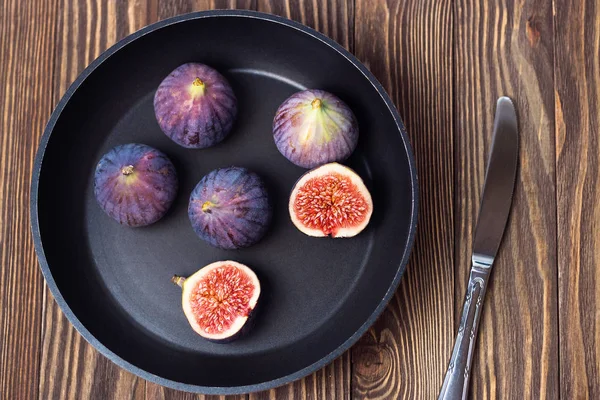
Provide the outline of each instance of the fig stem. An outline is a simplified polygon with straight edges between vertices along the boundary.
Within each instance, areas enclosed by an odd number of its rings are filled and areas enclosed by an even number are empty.
[[[171,282],[180,287],[183,287],[183,283],[185,282],[186,278],[176,275],[175,275],[171,278]]]
[[[312,108],[313,109],[317,109],[321,107],[322,103],[321,99],[317,98],[316,98],[311,102]]]
[[[197,87],[205,85],[204,84],[204,82],[198,77],[196,77],[193,82],[192,84]]]
[[[215,204],[209,201],[207,201],[203,203],[201,208],[202,212],[209,213],[211,213],[211,207]]]
[[[121,171],[123,175],[127,176],[128,175],[132,174],[134,170],[134,166],[132,165],[128,165],[124,167],[123,167]]]

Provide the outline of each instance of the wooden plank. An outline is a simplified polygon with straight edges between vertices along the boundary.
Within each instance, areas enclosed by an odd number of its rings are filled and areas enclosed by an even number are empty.
[[[318,371],[304,378],[283,386],[267,391],[252,393],[248,396],[250,400],[276,400],[305,399],[310,400],[333,399],[349,399],[351,395],[350,391],[351,377],[350,352],[348,351],[332,363]]]
[[[354,32],[354,0],[328,0],[312,1],[306,0],[302,1],[294,0],[258,0],[258,10],[264,12],[279,15],[302,23],[330,37],[349,50],[353,52]]]
[[[146,399],[149,400],[240,400],[247,399],[248,395],[236,395],[221,396],[211,395],[198,395],[167,388],[153,383],[147,382],[146,391]]]
[[[197,11],[201,11],[217,9],[243,9],[256,10],[256,0],[171,0],[159,2],[158,11],[159,20],[186,13]]]
[[[558,343],[556,229],[553,64],[553,19],[551,2],[541,0],[509,1],[460,0],[455,3],[456,32],[455,85],[456,94],[455,145],[456,223],[456,263],[455,322],[457,326],[464,298],[470,265],[472,241],[491,137],[496,99],[503,94],[514,99],[518,114],[520,133],[520,163],[511,215],[502,247],[496,259],[484,307],[471,374],[470,398],[479,399],[558,399]]]
[[[75,330],[66,319],[48,292],[44,331],[41,370],[40,399],[87,399],[142,400],[145,396],[145,381],[120,368],[99,353],[90,345]]]
[[[256,10],[257,6],[257,0],[192,0],[192,11],[199,11],[215,9],[239,9]]]
[[[453,95],[452,91],[453,27],[452,2],[418,0],[382,1],[356,0],[356,54],[371,70],[390,94],[404,120],[414,149],[420,186],[419,216],[416,242],[411,259],[398,291],[378,321],[352,350],[353,374],[353,395],[357,398],[382,399],[411,398],[437,398],[453,343],[453,232]]]
[[[133,399],[140,400],[145,397],[145,381],[123,370],[98,353],[80,336],[68,322],[52,298],[47,290],[41,365],[40,398],[83,399]],[[88,64],[116,41],[156,19],[156,6],[151,3],[142,1],[122,1],[88,0],[84,2],[76,0],[61,0],[57,7],[59,11],[57,33],[54,81],[53,87],[54,103],[57,103],[70,84]]]
[[[354,13],[352,0],[329,0],[316,2],[287,0],[288,1],[270,0],[258,0],[258,10],[295,20],[313,28],[327,35],[351,51],[353,50],[353,25]],[[348,351],[331,364],[307,377],[287,385],[268,391],[251,394],[249,398],[253,400],[272,399],[346,399],[350,397],[351,366],[350,361],[350,352]]]
[[[600,143],[599,139],[600,121],[600,32],[600,6],[596,0],[576,1],[555,0],[555,56],[556,120],[556,159],[558,223],[558,252],[561,397],[565,399],[600,399],[600,288],[600,238],[598,228],[600,224],[600,184]]]
[[[39,271],[31,234],[29,208],[31,175],[36,149],[53,103],[51,89],[56,12],[56,1],[34,2],[23,3],[16,0],[0,1],[0,75],[2,82],[0,89],[0,370],[0,397],[11,399],[23,398],[32,399],[38,397],[39,383],[39,361],[42,312],[43,280]],[[30,21],[45,21],[36,25]]]

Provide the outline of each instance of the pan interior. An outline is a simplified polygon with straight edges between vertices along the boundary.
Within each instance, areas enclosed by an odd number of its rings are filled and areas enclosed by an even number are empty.
[[[326,43],[302,31],[274,21],[232,15],[184,20],[144,34],[107,58],[80,84],[57,119],[42,160],[37,201],[40,236],[49,271],[63,300],[86,330],[86,339],[100,342],[118,358],[163,379],[200,387],[233,387],[260,384],[285,377],[329,357],[367,322],[373,322],[373,315],[400,270],[411,227],[413,196],[410,163],[398,125],[378,91],[358,68]],[[292,185],[305,171],[286,160],[275,147],[271,127],[275,110],[284,99],[302,88],[320,88],[338,95],[352,108],[359,122],[360,138],[358,149],[346,163],[364,179],[374,198],[374,213],[368,229],[353,239],[309,238],[295,229],[288,217],[287,204]],[[233,165],[248,167],[265,179],[274,204],[274,221],[266,237],[252,248],[235,251],[218,250],[200,240],[192,230],[186,212],[191,189],[210,170]],[[180,178],[179,195],[167,216],[148,228],[126,228],[102,213],[93,196],[93,171],[100,157],[113,146],[133,142],[145,143],[166,153],[174,163]],[[162,133],[154,116],[153,95],[161,80],[176,67],[187,62],[201,62],[215,67],[228,78],[239,100],[239,117],[230,136],[217,146],[199,151],[181,148]],[[172,274],[189,275],[208,263],[229,258],[247,264],[258,274],[263,290],[251,333],[229,344],[215,344],[198,337],[188,325],[181,309],[181,290],[169,282]]]

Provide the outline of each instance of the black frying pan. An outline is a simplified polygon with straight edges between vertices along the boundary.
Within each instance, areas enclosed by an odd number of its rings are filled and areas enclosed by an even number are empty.
[[[118,42],[90,65],[70,87],[54,111],[44,133],[36,159],[32,186],[31,207],[33,232],[43,274],[54,297],[72,324],[93,346],[118,365],[146,379],[173,388],[195,392],[226,394],[268,389],[298,379],[330,363],[358,340],[383,310],[399,283],[413,242],[417,211],[417,183],[412,153],[401,119],[381,85],[356,58],[330,39],[302,25],[275,16],[245,11],[214,11],[184,15],[153,24]],[[310,238],[297,231],[288,218],[287,203],[293,184],[305,171],[281,157],[273,141],[271,127],[275,109],[289,95],[304,88],[320,88],[338,95],[352,108],[360,124],[360,146],[346,163],[361,175],[374,196],[374,215],[365,232],[351,239]],[[169,214],[157,223],[145,228],[124,228],[103,213],[95,202],[92,187],[93,171],[100,156],[115,145],[137,141],[161,149],[173,160],[180,178],[180,192]],[[213,169],[232,165],[244,166],[260,174],[266,181],[275,205],[273,225],[265,238],[255,246],[239,251],[218,250],[197,238],[186,215],[189,193],[201,177]],[[153,114],[152,98],[160,81],[176,67],[192,60],[216,67],[229,79],[238,97],[240,114],[233,132],[222,144],[203,150],[189,150],[178,146],[161,132]],[[170,282],[172,274],[188,275],[210,262],[231,258],[254,268],[264,288],[254,328],[247,336],[228,344],[211,343],[197,336],[188,325],[180,306],[181,291]]]

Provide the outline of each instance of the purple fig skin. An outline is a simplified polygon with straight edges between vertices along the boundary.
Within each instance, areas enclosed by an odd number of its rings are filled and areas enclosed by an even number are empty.
[[[275,143],[278,149],[289,161],[303,168],[313,168],[330,162],[346,160],[356,148],[358,141],[358,124],[355,116],[349,107],[340,99],[336,96],[323,90],[305,90],[294,94],[283,102],[277,110],[273,123],[273,132]]]
[[[206,65],[197,63],[187,63],[177,68],[162,81],[155,94],[154,101],[155,114],[159,125],[163,132],[175,142],[180,145],[187,148],[207,148],[220,142],[230,133],[237,115],[237,99],[228,81],[216,70]]]
[[[237,249],[250,246],[259,241],[267,231],[272,217],[272,209],[266,188],[261,178],[256,174],[244,168],[236,167],[229,167],[215,170],[203,177],[192,192],[188,209],[188,215],[193,228],[199,237],[213,246],[223,249]]]
[[[117,146],[104,155],[100,160],[95,171],[94,186],[94,194],[103,211],[121,224],[133,227],[145,226],[154,223],[164,216],[175,199],[178,187],[178,181],[175,169],[170,160],[161,152],[149,146],[141,144],[127,144]]]

